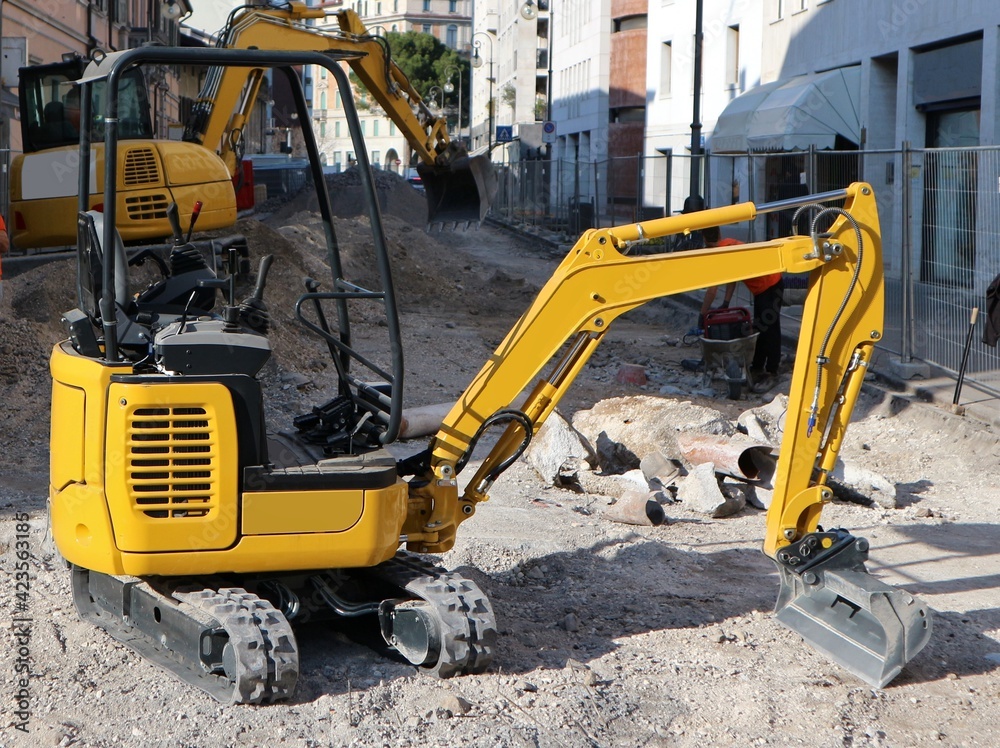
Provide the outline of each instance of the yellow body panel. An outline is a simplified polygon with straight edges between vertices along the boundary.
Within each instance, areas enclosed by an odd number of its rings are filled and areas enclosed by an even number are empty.
[[[267,535],[320,532],[340,532],[348,529],[360,519],[364,510],[365,492],[360,490],[300,492],[280,491],[243,494],[242,533],[248,535]]]
[[[407,485],[399,481],[386,489],[364,491],[364,512],[355,524],[343,532],[316,532],[274,535],[244,535],[235,547],[222,551],[190,551],[178,553],[122,553],[120,559],[124,573],[137,576],[154,575],[203,575],[227,572],[244,573],[267,571],[292,571],[327,568],[354,568],[371,566],[391,558],[399,548],[399,533],[406,515],[407,501]],[[321,492],[331,496],[333,502],[341,492]]]
[[[408,509],[407,484],[401,480],[379,490],[329,490],[269,493],[258,491],[239,496],[237,485],[237,436],[230,395],[222,384],[173,382],[149,384],[111,382],[113,374],[131,374],[131,365],[113,365],[78,355],[67,341],[55,346],[50,362],[53,384],[51,475],[65,485],[50,485],[52,532],[59,551],[72,564],[109,574],[167,575],[278,571],[372,566],[394,556]],[[189,472],[190,465],[159,465],[154,462],[177,459],[177,454],[133,453],[132,448],[187,446],[209,446],[209,451],[177,453],[219,462],[203,466],[212,476],[169,475],[171,471]],[[208,496],[208,501],[177,501],[191,485],[196,496]],[[137,503],[138,498],[167,496],[167,503]],[[202,408],[204,415],[179,411]],[[206,481],[213,487],[207,492],[200,490]]]
[[[83,439],[71,440],[58,440],[58,452],[55,450],[57,439],[52,439],[53,449],[50,454],[50,483],[55,489],[59,490],[72,483],[80,483],[84,482],[85,456],[85,443]],[[52,382],[51,410],[53,414],[59,413],[60,422],[66,424],[84,424],[86,397],[83,389],[66,385],[59,382]]]
[[[216,154],[198,145],[184,141],[123,141],[118,152],[117,225],[125,242],[166,238],[173,234],[166,216],[167,205],[177,202],[182,226],[188,226],[193,205],[199,200],[204,204],[196,228],[205,230],[232,226],[237,218],[235,193],[228,168]],[[14,243],[21,248],[70,245],[76,242],[77,227],[79,155],[76,146],[15,156],[11,169],[11,204],[9,225]],[[103,143],[93,145],[90,207],[101,205],[105,167]]]
[[[137,384],[112,383],[109,388],[105,458],[107,472],[106,493],[118,547],[124,551],[146,552],[221,549],[234,544],[237,534],[237,434],[231,396],[226,386],[218,383],[177,383]]]

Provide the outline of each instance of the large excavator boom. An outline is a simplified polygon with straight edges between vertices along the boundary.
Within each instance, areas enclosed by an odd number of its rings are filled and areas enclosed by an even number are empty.
[[[411,550],[438,552],[450,549],[458,523],[473,515],[497,476],[520,455],[619,315],[658,297],[777,272],[810,273],[772,504],[767,515],[764,551],[782,571],[777,617],[809,642],[870,683],[883,686],[926,644],[931,629],[927,609],[914,598],[866,574],[867,542],[843,530],[824,532],[818,525],[822,508],[833,496],[825,481],[834,465],[874,347],[882,336],[884,297],[879,225],[875,197],[867,184],[855,184],[844,190],[761,206],[749,203],[584,233],[452,409],[426,453],[426,487],[417,490],[428,500],[421,524],[406,528]],[[803,206],[815,214],[813,234],[759,243],[664,254],[628,256],[631,246],[654,238],[752,219],[759,213]],[[460,496],[455,480],[485,426],[506,422],[506,429]],[[520,392],[531,387],[521,405],[512,404]],[[822,204],[844,199],[843,209]],[[828,230],[815,228],[833,222]]]
[[[228,48],[328,52],[340,54],[379,106],[395,124],[416,154],[428,199],[428,223],[468,223],[483,220],[496,191],[495,178],[487,156],[470,156],[464,145],[449,138],[446,119],[434,115],[399,66],[393,61],[387,38],[370,34],[355,11],[346,9],[334,12],[339,29],[313,26],[309,23],[328,18],[325,10],[294,2],[278,7],[249,5],[234,15],[220,39],[219,45]],[[263,71],[220,67],[209,74],[184,138],[217,150],[234,174],[238,166],[242,131],[263,81]]]

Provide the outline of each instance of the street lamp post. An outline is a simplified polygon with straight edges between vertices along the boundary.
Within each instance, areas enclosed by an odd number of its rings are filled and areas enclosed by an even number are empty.
[[[444,112],[444,92],[442,88],[436,85],[430,87],[428,91],[428,95],[433,101],[436,96],[440,103],[439,108],[442,113]]]
[[[553,17],[552,0],[550,0],[549,7],[547,49],[547,78],[546,121],[552,121],[553,61]],[[531,21],[536,19],[538,10],[533,0],[526,0],[519,11],[523,19]]]
[[[458,73],[458,101],[457,132],[458,139],[462,141],[462,125],[461,121],[462,111],[462,79],[461,68],[454,66],[448,66],[445,70],[445,75],[449,77],[444,86],[444,91],[450,94],[454,91],[454,86],[451,77],[453,71]]]
[[[471,62],[472,66],[477,69],[481,67],[483,63],[482,57],[480,56],[479,51],[482,45],[482,41],[475,38],[481,36],[487,39],[490,44],[489,71],[489,95],[488,106],[489,110],[488,133],[488,153],[492,152],[493,116],[494,109],[493,98],[493,44],[491,36],[484,32],[476,32],[473,36],[473,41],[474,53]]]

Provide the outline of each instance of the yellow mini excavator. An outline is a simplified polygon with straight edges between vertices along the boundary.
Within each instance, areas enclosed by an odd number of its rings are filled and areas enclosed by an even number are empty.
[[[244,67],[210,69],[186,124],[182,140],[155,139],[143,74],[135,69],[120,78],[118,138],[123,142],[117,153],[116,225],[126,244],[170,237],[171,230],[166,208],[172,203],[178,205],[182,222],[191,220],[190,209],[197,199],[203,206],[197,217],[200,230],[224,228],[236,223],[237,207],[233,178],[240,179],[245,131],[265,79],[265,70]],[[498,186],[488,154],[470,154],[461,142],[449,139],[446,119],[434,115],[393,60],[387,39],[370,34],[354,9],[332,11],[295,1],[275,6],[261,0],[254,0],[234,10],[218,42],[221,47],[294,51],[321,51],[344,60],[413,149],[427,198],[428,224],[476,224],[484,218]],[[21,249],[72,244],[76,235],[75,208],[78,191],[90,193],[89,208],[104,206],[98,187],[104,183],[103,123],[99,116],[88,123],[94,149],[87,180],[81,181],[76,149],[82,119],[77,81],[87,74],[88,61],[71,57],[62,62],[19,69],[19,90],[23,152],[12,160],[10,226],[14,243]],[[91,112],[99,112],[107,96],[100,77],[91,88]],[[336,19],[337,29],[309,25],[329,15]]]
[[[743,204],[584,233],[463,394],[424,451],[399,461],[387,450],[399,432],[403,386],[402,352],[391,271],[370,172],[353,109],[348,108],[373,230],[370,252],[380,283],[366,288],[344,276],[323,179],[316,180],[328,241],[332,291],[308,286],[294,313],[330,347],[339,383],[337,396],[276,435],[267,432],[258,373],[269,357],[265,257],[249,297],[236,299],[236,277],[244,265],[238,238],[213,249],[185,239],[179,220],[161,278],[143,290],[130,288],[129,268],[144,256],[127,252],[115,232],[116,175],[105,175],[103,215],[79,199],[79,307],[63,315],[69,337],[52,351],[51,533],[70,568],[79,613],[139,653],[224,702],[262,703],[292,697],[299,669],[295,627],[301,620],[356,619],[417,668],[442,677],[484,671],[492,660],[497,631],[489,600],[472,580],[434,566],[423,557],[453,548],[459,524],[473,517],[494,482],[522,453],[619,315],[658,297],[778,271],[811,273],[763,550],[781,572],[776,617],[839,663],[876,687],[888,683],[928,641],[932,624],[924,604],[866,573],[867,542],[844,529],[820,528],[820,512],[832,495],[827,483],[883,323],[883,282],[876,200],[867,184],[767,205]],[[797,206],[812,213],[812,234],[738,246],[660,254],[629,254],[634,244]],[[345,91],[347,77],[329,54],[251,50],[190,50],[152,47],[123,53],[107,68],[107,91],[137,64],[203,64],[272,69],[295,79],[293,65],[321,64]],[[352,342],[349,310],[380,303],[388,347],[373,355]],[[504,430],[463,491],[457,480],[486,428]],[[112,164],[118,147],[118,97],[109,94],[103,114],[104,148]],[[79,153],[84,167],[92,149],[84,134]],[[307,146],[318,170],[315,140],[307,133]]]

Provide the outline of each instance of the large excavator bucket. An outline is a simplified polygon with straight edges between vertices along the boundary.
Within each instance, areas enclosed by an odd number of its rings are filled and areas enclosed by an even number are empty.
[[[485,218],[497,189],[496,177],[490,160],[484,155],[458,157],[445,166],[418,165],[417,169],[424,187],[428,206],[428,224],[477,224]]]
[[[801,636],[809,644],[872,686],[880,688],[889,683],[928,642],[931,632],[931,620],[927,606],[910,594],[879,581],[868,574],[862,561],[867,554],[867,540],[851,537],[855,549],[849,549],[810,567],[807,562],[802,570],[778,561],[782,582],[775,610],[778,620]]]

